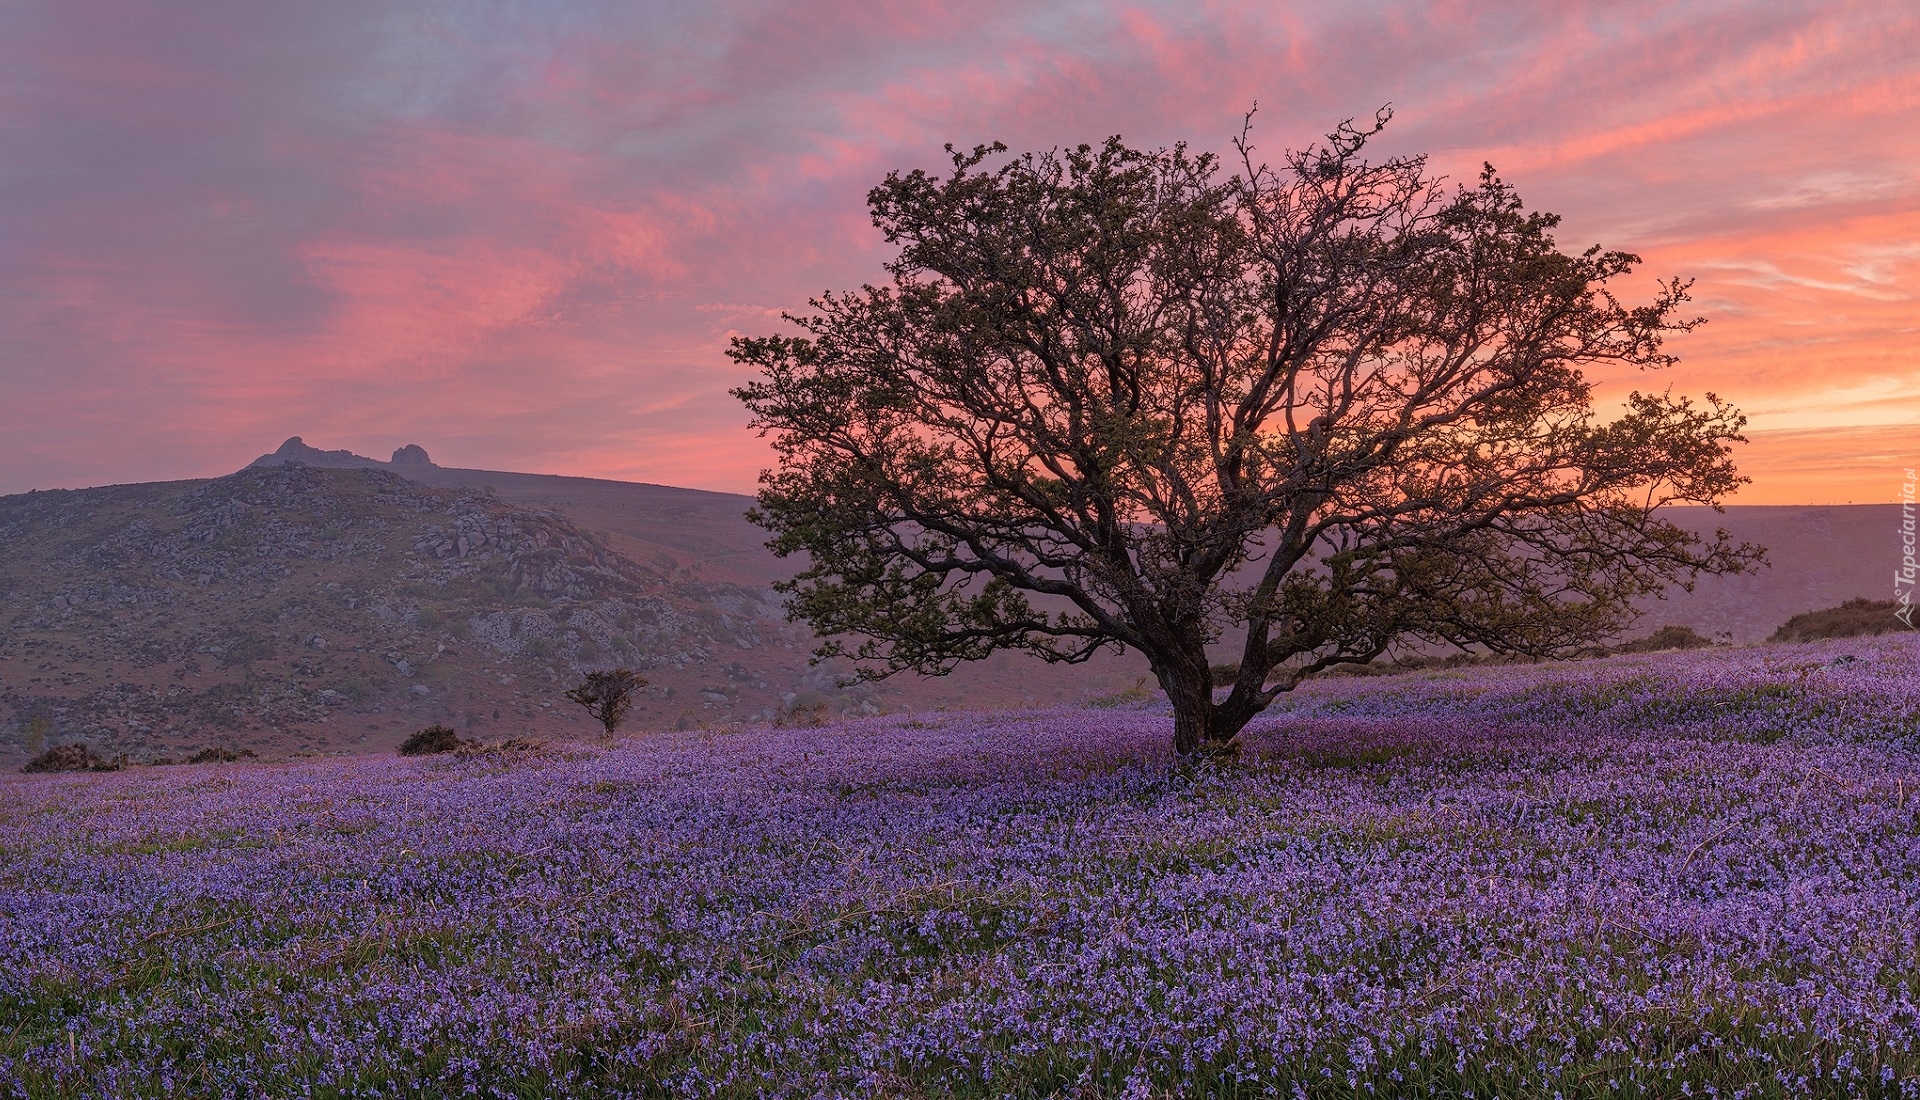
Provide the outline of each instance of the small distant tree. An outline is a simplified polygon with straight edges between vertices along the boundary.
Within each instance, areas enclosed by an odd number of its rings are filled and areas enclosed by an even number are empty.
[[[646,681],[630,668],[589,672],[582,684],[566,693],[568,699],[584,707],[594,719],[602,724],[608,736],[612,735],[632,708],[635,695],[646,686]]]
[[[1213,156],[1106,144],[1006,158],[1001,144],[952,153],[950,173],[892,173],[867,196],[875,225],[898,250],[890,284],[816,299],[794,335],[735,338],[729,354],[760,377],[736,391],[778,453],[752,514],[779,555],[805,554],[807,566],[787,585],[790,612],[828,638],[815,656],[851,656],[866,679],[908,670],[939,674],[1004,648],[1075,663],[1111,647],[1142,652],[1172,705],[1178,755],[1227,748],[1250,719],[1307,678],[1334,665],[1368,663],[1398,645],[1451,645],[1533,657],[1578,653],[1633,620],[1636,600],[1704,573],[1740,571],[1760,559],[1757,547],[1698,537],[1661,517],[1668,502],[1716,505],[1742,482],[1729,456],[1745,418],[1720,400],[1634,393],[1617,419],[1598,419],[1586,370],[1648,370],[1672,364],[1662,337],[1692,328],[1686,282],[1662,281],[1643,304],[1623,304],[1612,289],[1639,261],[1627,252],[1558,249],[1553,215],[1529,211],[1489,166],[1474,186],[1444,186],[1419,157],[1365,158],[1387,115],[1366,128],[1346,124],[1275,169],[1255,161],[1245,129],[1231,176]],[[1239,651],[1225,698],[1215,698],[1208,648]]]

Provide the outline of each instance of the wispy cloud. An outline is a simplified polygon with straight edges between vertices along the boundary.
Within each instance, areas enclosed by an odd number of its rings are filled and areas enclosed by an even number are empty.
[[[1895,424],[1920,372],[1913,337],[1920,234],[1920,15],[1889,3],[1424,4],[1091,3],[784,2],[278,5],[77,0],[0,7],[0,490],[223,473],[289,434],[378,454],[416,440],[446,461],[747,490],[768,456],[725,391],[740,379],[721,353],[729,331],[765,331],[812,294],[876,279],[885,252],[864,211],[863,193],[890,168],[937,165],[942,142],[1044,146],[1106,137],[1222,149],[1249,104],[1261,103],[1256,141],[1271,154],[1390,101],[1398,113],[1386,142],[1462,177],[1492,159],[1532,204],[1566,214],[1562,239],[1641,251],[1649,275],[1688,274],[1712,323],[1678,344],[1687,364],[1661,382],[1763,408],[1770,431],[1840,422]],[[1748,448],[1765,474],[1742,500],[1810,491],[1772,434]],[[1866,421],[1860,403],[1878,393],[1889,407]],[[1863,464],[1835,493],[1878,476]],[[1610,395],[1646,379],[1606,379]]]

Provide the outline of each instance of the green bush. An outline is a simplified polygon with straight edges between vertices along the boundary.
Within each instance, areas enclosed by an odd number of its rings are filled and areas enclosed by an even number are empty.
[[[825,702],[803,703],[797,700],[783,708],[775,715],[774,724],[776,728],[820,728],[828,722],[828,708]],[[683,714],[681,719],[682,725],[677,725],[675,729],[682,729],[689,716]]]
[[[76,771],[118,771],[124,761],[110,761],[97,755],[89,746],[77,742],[53,747],[38,755],[22,766],[21,771],[27,773],[69,772]]]
[[[400,755],[411,756],[437,754],[455,751],[463,745],[462,740],[453,728],[440,724],[434,724],[419,730],[402,742],[398,749]]]
[[[1642,653],[1703,648],[1716,644],[1712,640],[1701,635],[1689,627],[1670,625],[1662,628],[1645,637],[1626,642],[1611,648],[1611,652],[1618,654]]]
[[[187,758],[185,762],[190,764],[211,763],[225,763],[254,758],[258,755],[251,749],[241,748],[237,749],[226,746],[215,746],[202,749]]]
[[[1805,613],[1792,617],[1769,637],[1768,642],[1799,642],[1881,634],[1908,628],[1895,615],[1898,606],[1894,600],[1875,601],[1864,598],[1854,598],[1834,607]]]

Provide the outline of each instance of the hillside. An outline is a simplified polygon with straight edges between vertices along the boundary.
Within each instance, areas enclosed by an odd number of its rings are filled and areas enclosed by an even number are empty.
[[[737,583],[744,569],[701,557],[699,518],[655,508],[638,525],[661,549],[636,561],[637,538],[588,530],[557,510],[527,506],[485,489],[423,483],[374,464],[258,465],[222,479],[29,493],[0,501],[0,758],[23,757],[27,719],[47,718],[53,742],[84,740],[106,755],[172,759],[215,744],[270,753],[384,750],[421,725],[443,721],[475,736],[586,736],[592,728],[562,694],[584,669],[618,664],[642,669],[651,686],[628,722],[636,730],[772,719],[796,705],[834,715],[914,708],[1077,698],[1103,684],[1074,669],[1036,680],[1002,660],[947,680],[915,679],[841,689],[838,669],[808,667],[809,636],[786,622],[765,585]],[[626,522],[608,508],[602,525]]]
[[[764,548],[766,533],[744,519],[752,500],[740,495],[601,479],[451,468],[433,464],[424,449],[412,444],[395,451],[395,462],[382,462],[343,451],[324,451],[308,446],[296,436],[276,450],[253,461],[254,468],[292,462],[323,468],[384,469],[425,485],[491,491],[509,504],[561,512],[583,528],[596,532],[622,553],[684,579],[763,586],[791,574],[791,567]]]
[[[428,721],[515,732],[578,726],[557,696],[578,668],[616,657],[649,669],[655,686],[636,716],[652,722],[778,706],[804,663],[793,651],[799,639],[755,588],[669,581],[661,570],[633,562],[556,513],[519,508],[483,492],[422,486],[382,470],[276,466],[209,481],[28,494],[0,500],[0,537],[10,546],[0,577],[8,630],[0,638],[0,701],[19,716],[47,715],[60,739],[83,737],[102,750],[143,757],[175,755],[217,740],[274,752],[349,748],[396,737]],[[795,675],[770,685],[765,660],[751,670],[721,654],[750,651],[779,658]]]
[[[1006,654],[943,678],[906,677],[844,690],[838,671],[808,667],[809,634],[784,620],[768,584],[789,572],[745,517],[748,497],[594,479],[443,468],[411,444],[387,462],[309,447],[297,437],[237,474],[220,479],[31,493],[0,500],[0,758],[22,757],[26,719],[48,718],[54,742],[84,739],[103,752],[169,758],[222,742],[270,753],[384,750],[427,722],[445,722],[476,736],[585,735],[590,727],[560,695],[583,669],[621,663],[642,669],[653,685],[630,721],[639,730],[769,719],[794,706],[836,715],[907,709],[990,709],[1075,702],[1124,689],[1146,671],[1137,657],[1112,657],[1065,669]],[[1651,607],[1637,634],[1670,624],[1756,643],[1792,615],[1863,595],[1883,597],[1892,577],[1898,510],[1891,506],[1678,510],[1680,521],[1769,546],[1772,567],[1752,577],[1710,578]]]
[[[1703,634],[1744,644],[1762,641],[1788,617],[1858,597],[1889,598],[1898,556],[1898,505],[1795,506],[1732,506],[1720,514],[1703,507],[1673,508],[1667,514],[1686,528],[1707,533],[1723,526],[1734,538],[1768,547],[1770,566],[1751,576],[1702,578],[1692,593],[1676,590],[1645,605],[1647,616],[1635,631],[1648,631],[1664,625],[1690,626]],[[595,479],[443,468],[430,462],[425,451],[414,444],[398,450],[392,463],[308,447],[297,437],[255,464],[295,460],[318,466],[336,462],[387,469],[426,484],[490,489],[511,503],[561,512],[633,557],[697,578],[759,586],[790,574],[791,568],[764,548],[765,532],[744,519],[752,499],[738,495]]]

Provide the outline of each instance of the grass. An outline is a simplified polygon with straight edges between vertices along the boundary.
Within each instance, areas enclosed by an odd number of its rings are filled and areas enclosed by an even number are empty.
[[[1169,775],[1162,713],[1073,711],[647,735],[617,746],[503,765],[392,758],[8,780],[0,808],[14,826],[0,855],[0,1095],[629,1096],[1258,1096],[1660,1096],[1910,1096],[1920,1090],[1911,898],[1920,893],[1920,761],[1913,643],[1890,638],[1843,667],[1817,646],[1784,661],[1733,650],[1328,682],[1256,725],[1241,763]],[[1712,718],[1713,704],[1773,723],[1767,743]]]

